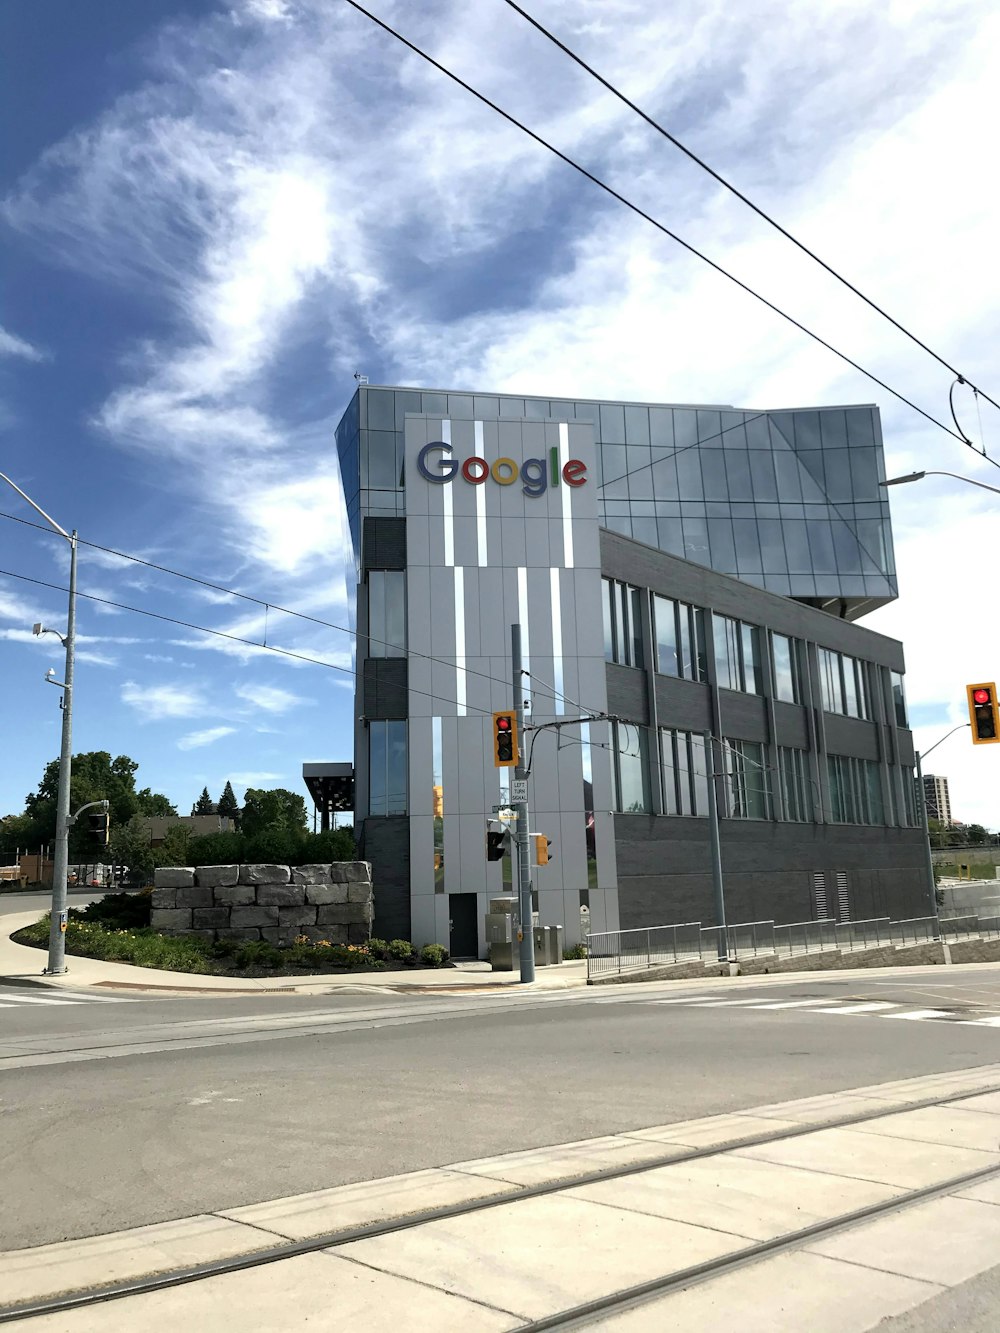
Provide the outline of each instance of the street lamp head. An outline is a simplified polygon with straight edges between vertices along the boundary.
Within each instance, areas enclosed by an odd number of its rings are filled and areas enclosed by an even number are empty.
[[[878,484],[881,486],[890,486],[909,483],[921,480],[926,476],[926,471],[917,471],[912,473],[883,481]]]
[[[44,633],[44,628],[42,622],[36,622],[33,626],[32,631],[33,635],[37,637]]]

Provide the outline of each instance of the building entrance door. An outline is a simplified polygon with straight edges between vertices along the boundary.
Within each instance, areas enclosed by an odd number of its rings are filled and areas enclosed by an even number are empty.
[[[478,958],[479,952],[477,904],[477,895],[473,893],[450,893],[449,899],[450,933],[449,951],[453,958]]]

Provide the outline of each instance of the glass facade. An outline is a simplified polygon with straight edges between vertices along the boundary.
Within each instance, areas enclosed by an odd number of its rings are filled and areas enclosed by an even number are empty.
[[[801,651],[799,641],[773,632],[770,636],[771,642],[771,659],[774,693],[775,698],[789,703],[798,704],[803,702]]]
[[[641,610],[643,590],[614,580],[602,579],[602,588],[605,660],[623,665],[643,666],[642,633],[642,619]]]
[[[866,406],[780,411],[761,411],[513,397],[365,386],[358,391],[337,428],[336,437],[349,519],[356,551],[360,545],[360,514],[404,514],[403,427],[406,412],[439,414],[453,420],[492,420],[525,416],[592,422],[597,446],[600,523],[606,528],[780,594],[818,604],[839,598],[849,619],[896,598],[897,588],[887,499],[880,423],[877,408]]]
[[[810,822],[814,819],[813,787],[809,772],[807,751],[789,747],[778,747],[780,785],[783,814],[785,820],[799,822]]]

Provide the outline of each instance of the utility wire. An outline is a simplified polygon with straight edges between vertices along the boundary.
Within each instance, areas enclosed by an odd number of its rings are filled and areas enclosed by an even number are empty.
[[[304,654],[251,640],[245,637],[207,627],[146,609],[133,606],[100,596],[77,590],[76,596],[124,611],[141,615],[198,632],[218,637],[263,651],[270,652],[336,671],[356,679],[356,672],[352,669]],[[388,681],[379,681],[379,688],[398,688],[440,702],[458,706],[458,701],[405,684]],[[68,594],[69,589],[63,586],[0,568],[0,575],[52,590]],[[493,715],[488,710],[465,704],[467,710],[485,717]]]
[[[614,188],[494,102],[355,0],[344,0],[350,6],[482,103],[610,196],[790,324],[953,438],[967,444],[967,440],[944,423],[795,318],[783,310],[630,200]],[[987,459],[999,468],[996,460]]]
[[[978,387],[947,360],[924,342],[800,240],[660,124],[541,23],[513,0],[504,2],[669,142],[828,273],[945,368],[959,380],[1000,410],[1000,403]],[[983,456],[988,456],[976,449]]]
[[[78,544],[142,566],[251,603],[265,610],[265,639],[268,612],[274,611],[345,634],[356,639],[365,639],[371,643],[400,650],[400,655],[445,666],[508,688],[510,682],[436,656],[425,654],[379,639],[375,636],[361,634],[356,630],[298,611],[287,608],[259,597],[234,590],[202,578],[169,568],[130,554],[78,537]],[[53,535],[50,528],[19,516],[0,511],[0,517],[35,529],[47,536]],[[392,682],[382,681],[379,686],[399,687]],[[208,630],[204,632],[221,634],[222,631]],[[254,646],[268,648],[266,642]]]

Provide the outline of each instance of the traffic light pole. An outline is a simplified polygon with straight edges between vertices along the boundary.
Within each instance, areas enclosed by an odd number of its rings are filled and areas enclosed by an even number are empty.
[[[519,954],[521,983],[534,983],[535,976],[532,897],[531,890],[528,801],[515,802],[516,872],[519,909]],[[527,780],[527,771],[521,760],[525,736],[523,703],[524,685],[522,670],[521,627],[519,622],[511,625],[511,650],[513,696],[518,738],[518,763],[515,769],[515,778]]]
[[[915,762],[917,797],[919,804],[919,814],[923,835],[926,871],[928,879],[930,906],[930,914],[936,921],[939,915],[937,902],[936,883],[931,846],[920,751],[915,751]]]

